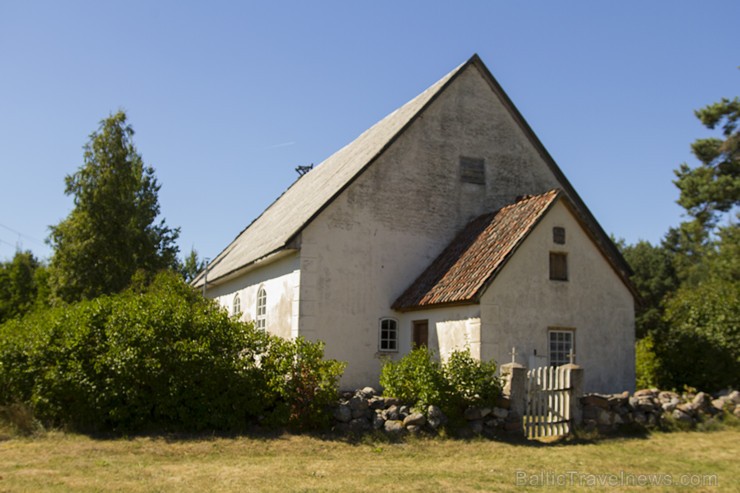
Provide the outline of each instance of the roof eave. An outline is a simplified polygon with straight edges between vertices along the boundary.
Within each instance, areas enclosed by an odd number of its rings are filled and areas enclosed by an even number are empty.
[[[218,286],[247,273],[253,270],[272,263],[296,253],[300,249],[286,247],[284,246],[271,252],[266,255],[213,279],[207,279],[207,284],[206,289],[211,286]],[[196,288],[203,288],[204,275],[200,275],[190,284]]]

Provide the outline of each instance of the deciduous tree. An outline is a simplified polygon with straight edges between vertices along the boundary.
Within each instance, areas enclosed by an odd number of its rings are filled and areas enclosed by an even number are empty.
[[[150,272],[176,267],[178,249],[175,243],[180,229],[167,227],[163,219],[156,223],[160,210],[158,195],[160,186],[155,177],[153,168],[145,165],[132,140],[134,132],[122,110],[101,121],[99,129],[91,134],[89,141],[84,148],[84,163],[74,174],[67,176],[65,193],[74,197],[74,208],[66,219],[51,228],[50,242],[55,251],[50,265],[50,282],[55,296],[66,301],[93,298],[103,294],[118,292],[127,287],[134,273],[139,269]]]

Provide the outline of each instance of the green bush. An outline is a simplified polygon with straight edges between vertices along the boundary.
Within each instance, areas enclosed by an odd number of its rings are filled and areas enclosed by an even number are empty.
[[[453,351],[443,366],[443,373],[452,391],[451,399],[453,404],[458,406],[477,405],[491,405],[501,393],[502,387],[499,378],[495,375],[497,367],[493,360],[485,362],[474,359],[468,350],[464,351]]]
[[[447,382],[444,377],[440,363],[434,359],[433,355],[425,347],[416,348],[396,362],[389,360],[385,362],[381,370],[380,383],[384,390],[384,394],[391,395],[405,402],[415,403],[416,407],[425,408],[431,404],[442,405],[450,393]]]
[[[665,317],[666,327],[652,334],[652,349],[657,357],[652,361],[654,382],[658,387],[679,389],[686,385],[711,392],[740,385],[740,284],[720,279],[710,279],[693,288],[683,287],[666,302]],[[645,365],[650,361],[640,357],[650,355],[640,351],[646,348],[638,343],[637,350],[638,377],[645,374]]]
[[[68,426],[80,430],[154,431],[241,430],[263,417],[272,425],[313,425],[324,410],[322,404],[335,397],[342,365],[333,361],[323,361],[323,345],[304,341],[284,341],[231,318],[215,304],[203,298],[174,274],[159,274],[149,286],[36,313],[0,326],[0,405],[19,402],[29,404],[37,417],[47,424]],[[285,412],[284,408],[299,409],[310,408],[312,413]],[[309,403],[296,404],[298,397]]]
[[[660,374],[662,365],[658,356],[655,350],[655,343],[652,336],[648,335],[642,339],[638,340],[635,347],[636,359],[636,385],[638,389],[651,388],[657,387],[662,380]]]
[[[312,343],[300,337],[292,341],[272,337],[270,349],[263,355],[260,364],[272,402],[272,411],[266,423],[278,426],[287,425],[291,428],[301,430],[326,427],[330,424],[331,414],[326,411],[336,403],[338,380],[344,370],[346,363],[323,359],[324,342]]]
[[[468,351],[454,351],[444,364],[440,364],[426,347],[415,349],[396,362],[387,360],[381,371],[380,383],[386,394],[414,404],[418,408],[424,409],[431,404],[437,405],[449,416],[458,416],[468,405],[492,405],[501,392],[500,380],[495,376],[496,366],[495,362],[482,362],[473,358]]]

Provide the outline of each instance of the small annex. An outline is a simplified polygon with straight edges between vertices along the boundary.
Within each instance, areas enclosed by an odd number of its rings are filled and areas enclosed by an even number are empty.
[[[324,340],[327,356],[348,362],[342,387],[376,386],[383,359],[403,357],[414,345],[426,345],[444,359],[452,350],[468,348],[476,358],[504,363],[512,360],[512,347],[518,361],[530,367],[565,364],[570,354],[586,371],[586,390],[608,393],[634,388],[634,306],[636,295],[625,260],[478,56],[474,56],[301,177],[241,232],[192,283],[231,312],[277,335]]]

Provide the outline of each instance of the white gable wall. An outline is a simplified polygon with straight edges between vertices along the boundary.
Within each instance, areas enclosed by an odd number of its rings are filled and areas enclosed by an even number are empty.
[[[350,362],[341,386],[354,387],[377,382],[380,366],[377,351],[379,318],[389,316],[402,320],[402,349],[410,344],[410,318],[393,312],[390,307],[398,297],[471,219],[483,213],[495,210],[525,193],[540,193],[559,186],[555,178],[474,66],[469,66],[431,105],[372,165],[303,230],[301,235],[300,334],[326,342],[326,356]],[[459,182],[459,160],[461,156],[485,159],[487,183],[483,186]]]
[[[493,358],[499,363],[511,362],[511,348],[516,346],[518,362],[529,366],[535,350],[540,357],[535,359],[542,365],[548,365],[548,328],[574,329],[576,362],[585,368],[585,390],[593,392],[617,392],[634,389],[635,381],[634,354],[634,301],[632,295],[561,200],[557,202],[525,240],[515,254],[506,264],[481,298],[482,339],[482,357],[487,360]],[[568,281],[549,281],[549,254],[552,250],[567,252]],[[566,229],[566,243],[560,246],[553,243],[552,230],[555,225]]]
[[[256,269],[228,282],[214,286],[209,286],[207,296],[214,299],[231,314],[235,295],[239,293],[241,304],[242,320],[255,320],[256,316],[257,293],[260,287],[264,287],[267,297],[267,307],[266,330],[271,333],[286,338],[294,337],[298,332],[298,307],[300,284],[299,257],[298,253],[292,253],[287,256]]]

